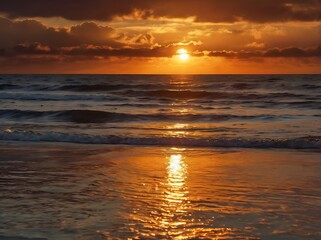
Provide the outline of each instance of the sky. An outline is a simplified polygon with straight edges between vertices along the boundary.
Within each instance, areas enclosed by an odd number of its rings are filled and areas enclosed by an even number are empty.
[[[39,73],[142,74],[272,74],[321,73],[321,0],[172,0],[61,0],[1,0],[0,9],[0,73]]]

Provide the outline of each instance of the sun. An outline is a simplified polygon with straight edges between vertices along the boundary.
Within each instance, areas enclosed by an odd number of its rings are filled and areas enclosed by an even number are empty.
[[[184,61],[188,60],[188,59],[190,55],[189,56],[188,51],[182,48],[183,49],[179,49],[177,52],[178,56],[179,56],[180,60]]]

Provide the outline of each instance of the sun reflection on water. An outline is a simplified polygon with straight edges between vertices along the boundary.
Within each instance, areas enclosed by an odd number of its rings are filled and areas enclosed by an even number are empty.
[[[179,123],[172,125],[173,124],[169,125],[168,126],[167,124],[166,129],[171,130],[167,132],[167,136],[168,135],[172,137],[183,137],[189,134],[188,133],[188,132],[184,130],[189,127],[189,124],[184,124]]]
[[[169,78],[169,86],[172,87],[179,87],[181,90],[181,87],[191,87],[195,85],[195,77],[194,77],[190,75],[174,75]]]
[[[162,204],[163,214],[162,218],[160,222],[160,227],[170,236],[182,236],[182,234],[185,230],[186,220],[187,211],[189,202],[188,201],[188,190],[186,185],[187,171],[187,166],[184,160],[183,154],[179,153],[173,153],[167,157],[167,177],[166,181],[165,186],[164,200]]]
[[[166,201],[169,203],[181,203],[185,200],[187,199],[186,196],[187,190],[185,186],[186,172],[186,164],[184,163],[183,156],[180,154],[172,154],[171,156],[170,154],[167,170],[168,175],[167,178],[167,194]]]
[[[123,198],[127,201],[123,208],[126,212],[125,217],[127,224],[117,229],[124,233],[124,239],[220,239],[237,234],[236,229],[230,228],[215,221],[217,213],[214,212],[211,203],[206,200],[203,204],[201,198],[209,198],[206,191],[199,195],[198,189],[203,188],[207,189],[207,184],[198,185],[196,181],[203,179],[204,175],[196,175],[193,171],[195,164],[190,154],[190,149],[175,147],[168,149],[164,149],[162,154],[157,157],[145,158],[136,159],[130,169],[135,167],[139,174],[134,174],[132,179],[131,188],[124,192]],[[106,237],[112,233],[107,232]]]

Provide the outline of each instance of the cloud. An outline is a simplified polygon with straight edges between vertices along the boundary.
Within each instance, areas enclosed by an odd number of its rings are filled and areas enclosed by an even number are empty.
[[[37,43],[48,46],[51,48],[68,47],[84,45],[109,46],[109,47],[118,48],[124,46],[151,46],[154,42],[154,38],[152,34],[148,33],[141,33],[131,34],[118,32],[113,28],[109,26],[99,25],[93,22],[86,22],[66,28],[60,27],[49,27],[36,20],[30,20],[14,21],[0,17],[0,48],[11,48],[20,44],[30,44]]]
[[[19,44],[10,49],[8,49],[1,54],[1,48],[0,51],[0,55],[7,57],[34,56],[41,56],[45,55],[50,56],[55,56],[59,58],[72,57],[75,59],[98,58],[108,58],[112,57],[125,58],[129,57],[140,58],[169,58],[177,54],[178,46],[174,44],[165,46],[156,46],[149,48],[145,47],[135,48],[124,47],[120,48],[114,48],[107,46],[84,45],[80,46],[68,47],[54,48],[38,43],[33,43],[31,44]],[[235,51],[229,51],[225,50],[221,51],[200,51],[196,49],[192,49],[198,46],[190,45],[185,47],[190,49],[190,55],[197,57],[204,57],[202,56],[227,58],[238,59],[249,59],[254,58],[258,59],[271,58],[321,58],[321,47],[310,49],[303,49],[291,47],[292,48],[276,49],[278,48],[261,51],[249,51],[245,50]]]
[[[144,0],[137,0],[133,1],[129,0],[94,0],[90,1],[84,0],[71,1],[59,0],[52,1],[36,0],[27,1],[23,0],[2,0],[0,7],[0,11],[6,14],[10,17],[54,17],[59,16],[73,20],[109,20],[116,15],[124,15],[132,13],[135,8],[145,7]]]
[[[147,0],[93,0],[89,1],[85,0],[72,1],[58,0],[53,1],[33,0],[28,1],[24,0],[1,0],[0,11],[11,18],[22,17],[55,17],[59,16],[67,19],[76,20],[100,20],[107,21],[112,20],[115,16],[134,15],[139,11],[141,17],[164,17],[183,18],[195,16],[198,21],[223,22],[249,21],[250,22],[274,22],[297,21],[320,21],[321,11],[321,0],[259,0],[227,0],[223,1],[219,0],[204,0],[200,1],[190,0]]]
[[[270,57],[309,57],[318,56],[317,51],[318,50],[314,50],[306,51],[302,49],[296,48],[287,48],[285,49],[275,49],[269,50],[263,54],[265,55],[263,56]]]
[[[10,57],[25,55],[47,55],[68,56],[86,56],[109,57],[115,56],[122,57],[170,57],[176,54],[177,48],[181,46],[188,47],[192,50],[197,46],[203,44],[199,41],[181,42],[165,44],[162,45],[154,42],[156,41],[152,33],[134,33],[120,32],[109,26],[99,25],[93,22],[86,22],[66,28],[56,27],[49,27],[36,20],[20,20],[14,21],[4,18],[0,18],[0,34],[3,38],[0,38],[0,55]]]
[[[72,37],[65,28],[57,28],[47,27],[40,22],[35,20],[13,21],[0,17],[0,47],[4,48],[11,47],[17,44],[24,43],[30,43],[37,42],[41,41],[41,43],[46,45],[55,46],[71,45],[74,43],[74,39]]]
[[[265,46],[265,44],[263,43],[254,42],[247,44],[246,47],[249,48],[264,48]]]
[[[31,57],[37,60],[37,56],[48,57],[54,59],[70,58],[76,60],[88,57],[92,58],[129,57],[148,58],[171,57],[175,55],[178,49],[183,47],[187,49],[191,56],[199,57],[203,56],[218,57],[241,59],[258,58],[298,58],[321,57],[321,52],[320,48],[311,48],[317,44],[312,44],[305,46],[292,44],[299,47],[281,47],[277,48],[262,42],[252,41],[253,37],[245,37],[244,43],[240,42],[231,43],[228,39],[231,36],[226,36],[222,41],[222,46],[216,47],[207,42],[213,40],[208,38],[206,43],[201,39],[177,41],[169,40],[158,42],[153,33],[149,32],[122,32],[110,26],[98,24],[93,22],[85,22],[69,27],[53,27],[47,26],[36,20],[11,20],[4,18],[0,18],[0,56],[3,58]],[[218,42],[217,36],[222,34],[218,33],[214,42]],[[245,36],[245,32],[239,35]],[[233,34],[229,33],[223,35],[231,35]],[[222,29],[219,25],[218,30]],[[291,46],[291,44],[285,46]]]
[[[0,57],[3,56],[5,56],[6,52],[5,49],[0,49]]]
[[[277,49],[279,48],[270,49],[266,51],[243,51],[245,50],[239,51],[212,51],[207,54],[207,56],[214,57],[236,58],[310,58],[314,57],[321,58],[321,47],[310,49],[303,49],[292,47],[291,48]]]
[[[48,46],[37,43],[33,43],[31,44],[19,44],[7,50],[3,56],[10,57],[28,56],[45,55],[49,55],[61,57],[70,57],[70,56],[81,59],[83,57],[101,57],[105,58],[114,57],[146,57],[144,58],[171,57],[176,55],[177,50],[177,46],[173,45],[163,46],[157,46],[150,48],[143,47],[139,48],[131,48],[127,47],[119,48],[114,48],[107,46],[84,45],[80,46],[70,47],[52,48]],[[200,52],[190,53],[195,56],[201,56]]]
[[[93,22],[85,22],[78,25],[73,26],[71,27],[69,32],[68,33],[73,40],[76,42],[84,44],[98,44],[96,45],[112,44],[114,38],[118,36],[115,30],[109,26],[100,26]]]
[[[58,52],[54,50],[47,46],[43,45],[39,43],[34,43],[32,44],[19,44],[15,46],[14,47],[12,52],[14,52],[16,56],[17,55],[27,55],[31,54],[40,55],[57,54]]]
[[[214,57],[234,58],[249,58],[258,57],[262,57],[263,55],[261,52],[257,51],[230,51],[224,50],[222,51],[210,51],[207,55],[207,56]]]
[[[132,34],[126,33],[122,33],[118,35],[117,40],[119,42],[127,45],[138,46],[144,46],[146,47],[154,45],[155,39],[152,33],[142,33]]]
[[[88,56],[111,57],[170,57],[174,55],[175,53],[174,49],[170,47],[166,47],[144,48],[121,48],[115,49],[106,47],[92,46],[86,46],[82,47],[78,47],[61,49],[61,54],[69,56]]]

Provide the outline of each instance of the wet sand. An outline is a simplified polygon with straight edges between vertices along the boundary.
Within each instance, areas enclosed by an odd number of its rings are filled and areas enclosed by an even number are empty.
[[[194,239],[321,239],[321,222],[319,214],[321,205],[321,169],[320,152],[314,151],[271,149],[267,150],[245,149],[182,148],[118,146],[36,143],[7,143],[1,142],[0,149],[0,239]]]

